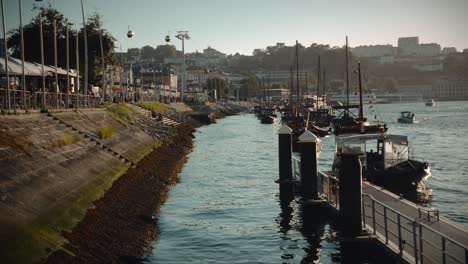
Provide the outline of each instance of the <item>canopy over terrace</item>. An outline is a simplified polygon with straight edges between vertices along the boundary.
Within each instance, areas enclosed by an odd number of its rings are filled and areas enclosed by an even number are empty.
[[[9,75],[15,76],[22,75],[22,65],[21,60],[15,58],[9,57],[8,60],[8,71]],[[41,64],[28,62],[24,61],[25,75],[28,76],[42,76],[42,69]],[[44,65],[45,76],[53,76],[55,73],[55,66],[50,66]],[[0,75],[5,75],[5,59],[2,57],[0,57]],[[67,70],[58,67],[57,70],[58,75],[67,75]],[[72,77],[76,77],[76,71],[70,69],[69,76]]]

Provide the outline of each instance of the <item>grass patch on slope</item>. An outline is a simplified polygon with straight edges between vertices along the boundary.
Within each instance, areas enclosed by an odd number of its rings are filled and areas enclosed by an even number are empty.
[[[129,106],[125,104],[114,104],[110,106],[106,108],[106,109],[111,116],[118,122],[127,127],[130,125],[128,124],[134,122],[133,114],[134,110]]]
[[[147,110],[153,110],[159,113],[164,113],[168,111],[173,111],[174,109],[164,104],[159,103],[147,102],[141,102],[137,104],[137,105]]]

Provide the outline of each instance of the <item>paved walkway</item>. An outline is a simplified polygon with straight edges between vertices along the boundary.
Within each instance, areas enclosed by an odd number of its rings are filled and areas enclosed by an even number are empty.
[[[388,191],[367,182],[363,182],[363,210],[364,220],[366,227],[377,235],[379,240],[385,244],[391,249],[400,254],[410,263],[467,263],[468,230],[465,228],[443,217],[438,217],[438,211],[420,207]]]

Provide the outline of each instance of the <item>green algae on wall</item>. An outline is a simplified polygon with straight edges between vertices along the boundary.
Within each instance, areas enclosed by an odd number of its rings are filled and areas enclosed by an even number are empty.
[[[137,105],[147,110],[153,110],[156,112],[160,113],[164,113],[168,111],[174,111],[174,109],[170,107],[165,104],[152,102],[140,102],[142,103],[138,103]]]
[[[126,172],[127,168],[124,164],[118,163],[109,170],[101,174],[75,192],[71,193],[58,202],[52,209],[42,215],[37,217],[33,222],[23,226],[12,227],[7,235],[0,239],[4,241],[0,250],[4,263],[33,263],[43,261],[48,254],[60,248],[66,251],[62,247],[67,240],[63,237],[62,232],[71,230],[84,216],[89,208],[93,208],[93,202],[99,199],[112,185],[114,181]]]
[[[142,145],[141,145],[133,150],[128,152],[127,157],[127,159],[135,163],[136,163],[151,152],[152,151],[157,148],[161,145],[160,141],[153,139],[152,141]]]

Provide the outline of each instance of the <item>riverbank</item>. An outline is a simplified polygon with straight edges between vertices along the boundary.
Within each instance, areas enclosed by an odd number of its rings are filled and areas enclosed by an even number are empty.
[[[164,122],[158,121],[148,116],[149,111],[137,106],[121,105],[86,111],[43,114],[35,113],[22,116],[1,116],[0,164],[4,169],[0,174],[1,243],[0,256],[9,263],[26,263],[47,261],[51,263],[88,262],[123,262],[143,256],[149,252],[150,242],[156,235],[154,216],[165,199],[169,186],[176,181],[177,173],[185,161],[185,155],[190,151],[194,128],[201,124],[189,117],[196,113],[186,106],[178,104],[169,106],[154,104],[164,114]],[[212,106],[198,106],[210,112],[219,112]],[[232,109],[224,108],[228,112],[233,113]]]

